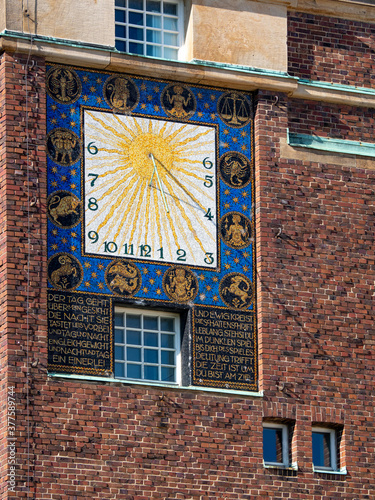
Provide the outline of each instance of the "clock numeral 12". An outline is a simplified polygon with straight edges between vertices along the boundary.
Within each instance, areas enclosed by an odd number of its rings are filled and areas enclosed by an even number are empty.
[[[139,246],[140,252],[141,257],[151,257],[151,247],[148,245],[141,245]]]

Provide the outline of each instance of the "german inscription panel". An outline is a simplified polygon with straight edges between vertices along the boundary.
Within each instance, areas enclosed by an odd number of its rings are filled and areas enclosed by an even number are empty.
[[[193,307],[193,338],[192,347],[193,385],[227,388],[242,390],[257,390],[257,366],[255,319],[253,311],[243,311],[227,310],[219,308]]]
[[[91,295],[49,290],[48,295],[48,370],[58,372],[69,372],[87,374],[108,375],[112,374],[112,320],[111,315],[112,307],[110,298]]]

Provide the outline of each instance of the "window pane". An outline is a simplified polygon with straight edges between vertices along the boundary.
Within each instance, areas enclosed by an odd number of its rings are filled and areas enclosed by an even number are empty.
[[[128,347],[127,350],[127,361],[135,361],[133,362],[139,361],[140,363],[141,359],[141,349],[139,348]]]
[[[125,23],[126,21],[126,12],[121,10],[115,10],[115,21],[118,22]]]
[[[158,380],[158,367],[156,366],[151,366],[145,365],[144,369],[145,379],[152,380]]]
[[[122,346],[115,346],[115,359],[118,360],[125,360],[124,351],[124,347]]]
[[[140,379],[142,378],[141,371],[141,365],[131,364],[127,364],[127,377],[129,378]]]
[[[161,12],[161,5],[160,1],[151,0],[147,0],[146,5],[146,10],[149,12]]]
[[[161,28],[161,18],[160,16],[156,16],[149,14],[147,14],[146,17],[146,23],[147,27]]]
[[[173,365],[175,364],[175,360],[174,351],[161,351],[161,363],[164,364],[168,364]]]
[[[144,24],[143,19],[143,15],[142,13],[134,12],[129,12],[129,23],[142,26]]]
[[[143,0],[129,0],[129,8],[132,9],[143,10]]]
[[[158,350],[149,349],[145,349],[144,352],[144,361],[150,363],[158,363]]]
[[[161,32],[160,32],[153,30],[147,30],[147,37],[146,39],[148,42],[159,43],[161,44]]]
[[[162,334],[161,337],[161,347],[168,348],[173,348],[175,347],[174,342],[175,336],[173,335]]]
[[[147,346],[157,347],[158,345],[158,334],[153,332],[145,332],[144,337],[144,345]]]
[[[146,50],[146,55],[156,57],[162,57],[161,48],[162,47],[157,46],[147,45]]]
[[[178,51],[177,49],[165,48],[164,51],[164,58],[172,60],[177,60],[178,58]]]
[[[144,53],[143,44],[136,43],[130,42],[129,45],[129,52],[133,54],[143,55]]]
[[[141,316],[139,315],[135,315],[127,314],[126,317],[126,326],[132,328],[141,328]]]
[[[115,27],[115,36],[121,38],[126,38],[126,28],[125,26],[117,25]]]
[[[144,328],[148,330],[158,330],[158,318],[156,315],[155,317],[151,316],[145,316],[144,319]]]
[[[174,332],[174,318],[161,318],[161,330],[170,332]]]
[[[263,457],[265,462],[274,462],[283,463],[282,442],[282,428],[263,428]]]
[[[162,367],[161,370],[161,380],[167,382],[175,382],[175,369],[170,367]]]
[[[129,27],[129,39],[142,41],[143,40],[144,34],[143,29],[139,28]]]
[[[128,344],[139,345],[141,345],[141,332],[137,331],[127,330],[126,335],[126,340]]]
[[[317,432],[313,432],[312,436],[313,456],[313,462],[314,466],[319,467],[331,467],[332,465],[330,447],[330,433]]]
[[[115,41],[115,46],[118,51],[126,52],[126,42],[118,40]]]
[[[164,44],[167,45],[177,46],[178,38],[178,36],[174,34],[166,33],[164,33]]]
[[[164,18],[164,29],[173,31],[177,31],[178,29],[177,23],[177,19],[168,18]]]
[[[164,2],[163,8],[164,14],[175,15],[177,15],[177,4],[175,4]]]
[[[125,8],[126,6],[126,0],[115,0],[115,6],[120,7],[121,7]]]
[[[115,329],[115,343],[124,343],[124,332],[121,330]]]
[[[124,368],[124,364],[122,363],[115,363],[115,377],[124,377],[125,375]]]

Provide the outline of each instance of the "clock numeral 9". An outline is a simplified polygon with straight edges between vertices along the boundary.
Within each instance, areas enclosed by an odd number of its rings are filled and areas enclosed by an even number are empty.
[[[90,154],[95,155],[98,153],[98,148],[94,145],[94,141],[93,141],[88,144],[87,149]]]
[[[204,158],[203,162],[202,162],[204,167],[207,169],[211,169],[213,167],[213,163],[209,160],[209,157],[205,157],[207,158]]]
[[[212,264],[214,261],[213,255],[212,253],[208,253],[206,252],[205,254],[206,256],[204,260],[205,263],[208,264]]]
[[[205,175],[205,177],[204,186],[209,188],[210,187],[213,185],[213,180],[212,182],[213,176],[211,175]]]
[[[97,242],[99,237],[98,233],[94,231],[90,231],[88,234],[88,238],[90,239],[92,244],[96,243]]]
[[[118,248],[116,243],[111,241],[107,242],[108,241],[104,242],[104,252],[109,253],[113,253],[117,252]]]
[[[177,261],[186,261],[186,251],[182,249],[178,249],[176,253],[177,253],[178,257],[177,256]]]
[[[205,215],[203,216],[205,217],[210,221],[214,218],[214,214],[213,216],[211,212],[211,207],[210,209],[209,207]]]
[[[92,198],[94,197],[90,198],[89,197],[88,204],[88,209],[94,211],[98,210],[98,204],[96,198]]]

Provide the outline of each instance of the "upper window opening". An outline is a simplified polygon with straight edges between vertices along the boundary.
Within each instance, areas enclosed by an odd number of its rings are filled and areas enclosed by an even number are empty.
[[[265,465],[280,467],[289,467],[289,430],[287,425],[272,423],[263,423],[263,457]]]
[[[315,427],[312,432],[312,442],[313,464],[315,470],[321,470],[326,471],[333,470],[333,471],[337,470],[337,442],[336,431],[333,429]]]
[[[174,60],[178,60],[179,50],[182,44],[182,28],[183,24],[182,20],[183,6],[181,0],[115,0],[115,47],[120,51],[138,55],[149,56]]]
[[[180,319],[178,314],[154,311],[142,311],[138,309],[131,309],[116,307],[115,312],[115,377],[131,380],[176,384],[180,383],[180,371],[179,367],[180,349]]]

